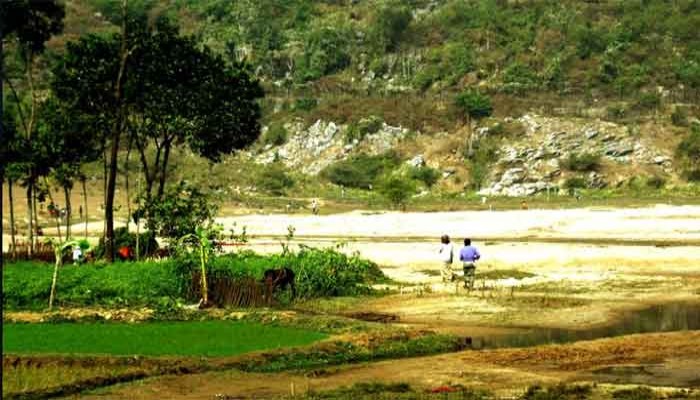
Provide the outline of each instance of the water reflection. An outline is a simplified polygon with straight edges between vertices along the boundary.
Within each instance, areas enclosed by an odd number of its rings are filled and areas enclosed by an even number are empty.
[[[517,333],[489,336],[472,336],[472,348],[479,349],[513,347],[525,347],[546,344],[563,343],[640,333],[664,332],[700,329],[700,304],[684,303],[671,303],[655,306],[638,311],[625,313],[622,318],[612,325],[581,330],[565,329],[539,328],[527,329]]]

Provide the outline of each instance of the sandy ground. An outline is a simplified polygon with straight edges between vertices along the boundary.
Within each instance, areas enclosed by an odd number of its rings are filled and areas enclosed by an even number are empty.
[[[266,236],[287,234],[287,226],[296,227],[296,236],[314,236],[349,237],[358,236],[404,238],[417,236],[438,238],[443,234],[459,237],[467,236],[481,239],[496,238],[581,238],[647,240],[661,239],[700,240],[700,206],[668,206],[660,205],[655,207],[631,209],[573,209],[551,210],[483,211],[420,213],[408,213],[390,212],[374,213],[358,211],[350,213],[320,216],[276,214],[218,218],[226,228],[246,226],[249,234]]]

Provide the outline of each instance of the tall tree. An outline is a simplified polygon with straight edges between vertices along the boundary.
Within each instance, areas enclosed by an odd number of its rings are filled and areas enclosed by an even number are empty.
[[[477,122],[481,119],[489,116],[493,113],[493,108],[489,97],[480,93],[476,90],[469,89],[464,91],[457,96],[455,100],[455,103],[461,113],[464,117],[469,131],[468,146],[468,153],[470,157],[473,153],[473,122]]]
[[[135,140],[144,172],[146,185],[145,192],[147,199],[151,199],[156,183],[158,199],[164,193],[171,151],[174,146],[187,144],[196,153],[212,161],[218,161],[220,156],[249,145],[258,137],[260,112],[257,100],[263,96],[263,91],[244,63],[236,62],[227,66],[222,58],[214,55],[207,48],[199,49],[193,38],[179,36],[177,28],[162,18],[144,39],[133,56],[133,68],[139,72],[131,75],[128,87],[138,92],[129,94],[134,99],[130,104],[128,126]],[[149,149],[155,152],[154,157],[149,157]]]
[[[101,135],[94,134],[90,117],[83,116],[54,97],[51,97],[43,103],[39,112],[40,117],[37,132],[36,146],[42,146],[38,153],[45,154],[46,163],[51,169],[51,175],[64,191],[66,210],[65,222],[66,226],[66,238],[70,240],[71,234],[70,229],[72,212],[71,199],[71,192],[76,180],[81,179],[80,167],[84,163],[97,160],[101,152]]]
[[[3,81],[9,85],[15,101],[25,138],[30,143],[35,130],[38,103],[35,89],[34,70],[36,56],[44,51],[46,41],[56,34],[62,32],[65,13],[64,5],[56,0],[16,0],[0,2],[0,24],[3,28],[3,40],[13,41],[16,45],[23,69],[23,79],[28,89],[29,103],[28,110],[24,109],[17,89],[8,75],[2,74]],[[33,223],[36,211],[34,205],[34,188],[39,177],[35,163],[29,162],[27,166],[27,176],[26,180],[27,194],[29,253],[33,255],[34,243],[34,228]]]

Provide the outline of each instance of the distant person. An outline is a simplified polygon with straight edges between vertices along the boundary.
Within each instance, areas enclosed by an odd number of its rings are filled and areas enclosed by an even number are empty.
[[[313,199],[311,204],[312,212],[314,215],[318,215],[319,211],[319,204],[317,200],[318,199]]]
[[[521,209],[524,210],[528,210],[528,206],[527,202],[523,200],[521,203]]]
[[[453,256],[453,246],[448,235],[443,235],[441,238],[441,246],[439,252],[440,261],[442,262],[441,271],[442,281],[446,283],[454,280],[454,275],[452,270]]]
[[[476,262],[481,257],[477,248],[471,245],[471,240],[468,238],[464,238],[464,247],[460,251],[460,260],[463,264],[464,280],[464,287],[472,290],[474,285]]]
[[[82,249],[78,246],[74,246],[72,252],[73,263],[74,265],[78,265],[82,263],[83,259],[83,254]]]
[[[81,204],[79,207],[79,217],[82,221],[83,217],[83,208]]]

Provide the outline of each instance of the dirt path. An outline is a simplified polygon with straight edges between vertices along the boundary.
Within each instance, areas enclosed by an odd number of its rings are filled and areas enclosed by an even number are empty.
[[[309,390],[326,390],[359,382],[407,382],[418,389],[428,389],[440,386],[461,384],[468,387],[488,389],[499,394],[519,393],[532,384],[552,384],[563,381],[571,381],[651,384],[659,386],[691,387],[700,385],[700,331],[678,333],[637,335],[565,345],[545,346],[523,349],[509,349],[485,351],[470,351],[436,356],[387,361],[319,370],[304,374],[249,374],[233,371],[177,376],[168,376],[146,380],[138,384],[103,389],[98,393],[73,397],[83,399],[148,399],[155,398],[182,399],[210,399],[220,393],[234,398],[261,398],[289,394],[293,386],[297,394]]]

